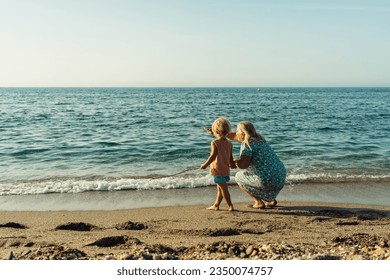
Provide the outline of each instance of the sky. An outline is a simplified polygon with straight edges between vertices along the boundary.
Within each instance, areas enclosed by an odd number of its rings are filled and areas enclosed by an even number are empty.
[[[314,0],[310,1],[278,0],[138,0],[0,0],[0,87],[217,87],[233,87],[366,86],[390,86],[390,0]]]

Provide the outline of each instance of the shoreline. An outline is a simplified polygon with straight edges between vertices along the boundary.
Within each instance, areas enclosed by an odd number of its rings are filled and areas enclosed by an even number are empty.
[[[51,193],[28,195],[14,195],[0,196],[0,211],[100,211],[125,210],[130,209],[156,207],[183,206],[189,206],[212,203],[215,199],[216,191],[215,185],[211,186],[189,188],[167,189],[135,190],[107,191],[96,191],[69,193]],[[302,203],[306,202],[317,203],[345,203],[365,205],[375,205],[390,206],[390,193],[388,190],[388,186],[383,183],[363,183],[313,184],[306,184],[286,185],[282,190],[278,196],[278,200]],[[249,202],[252,200],[239,189],[237,185],[230,185],[229,189],[232,198],[233,204]]]
[[[236,211],[232,212],[226,211],[226,204],[222,203],[220,211],[212,211],[204,209],[210,205],[202,204],[186,206],[173,206],[102,211],[0,211],[0,259],[114,259],[118,260],[131,259],[197,259],[201,260],[248,259],[345,259],[352,260],[371,259],[390,260],[390,206],[350,204],[294,202],[280,201],[276,208],[261,210],[251,208],[249,203],[235,203]]]

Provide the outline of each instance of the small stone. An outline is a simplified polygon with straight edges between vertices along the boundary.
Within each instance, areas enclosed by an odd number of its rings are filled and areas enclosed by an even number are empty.
[[[34,246],[34,242],[29,242],[25,244],[24,247],[30,247]]]
[[[251,245],[249,246],[248,247],[245,252],[247,256],[248,255],[251,255],[254,249],[255,248]]]
[[[374,251],[370,252],[372,254],[378,255],[378,256],[383,254],[384,256],[385,252],[382,248],[378,247],[380,248],[378,248]]]
[[[369,252],[369,248],[365,247],[361,249],[362,252],[367,253]]]
[[[247,255],[243,252],[240,253],[240,258],[245,258],[246,256]]]
[[[12,251],[10,251],[10,252],[6,257],[5,259],[7,260],[11,260],[15,259],[15,257]]]
[[[13,247],[17,247],[21,245],[21,242],[20,241],[17,241],[13,242],[8,246]]]
[[[166,253],[163,253],[161,256],[162,259],[164,260],[168,260],[169,255],[166,251]]]
[[[67,256],[67,260],[72,260],[77,259],[77,255],[74,253],[72,253]]]
[[[26,250],[28,251],[23,252],[21,256],[19,257],[25,257],[33,251],[30,250]]]
[[[256,256],[258,253],[258,251],[257,250],[253,250],[253,252],[249,255],[252,257]]]
[[[355,255],[350,259],[355,260],[363,260],[363,259],[362,255]]]
[[[123,254],[119,256],[119,259],[122,260],[127,260],[128,254]]]
[[[146,260],[152,260],[153,258],[150,254],[144,253],[142,253],[143,258]]]
[[[233,248],[231,246],[228,250],[228,254],[232,256],[235,256],[235,253]]]

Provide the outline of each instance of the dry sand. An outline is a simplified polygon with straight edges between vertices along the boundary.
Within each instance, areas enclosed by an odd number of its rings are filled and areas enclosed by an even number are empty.
[[[222,209],[218,211],[205,210],[206,205],[138,209],[115,211],[71,211],[49,212],[0,212],[0,258],[7,259],[232,259],[390,259],[390,206],[377,206],[338,204],[300,203],[280,202],[277,208],[261,210],[254,209],[245,203],[235,204],[237,211],[229,212]]]

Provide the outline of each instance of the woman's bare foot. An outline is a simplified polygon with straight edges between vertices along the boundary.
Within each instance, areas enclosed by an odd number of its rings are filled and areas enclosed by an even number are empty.
[[[233,208],[235,207],[230,207],[229,206],[228,211],[237,211]]]
[[[256,201],[256,202],[253,206],[252,204],[252,208],[259,209],[263,209],[265,208],[265,204],[261,201]]]
[[[219,207],[215,205],[213,205],[209,207],[208,206],[207,210],[213,210],[218,211],[219,209]]]
[[[271,208],[276,206],[277,205],[277,201],[275,200],[269,202],[265,202],[266,207],[267,207]]]

